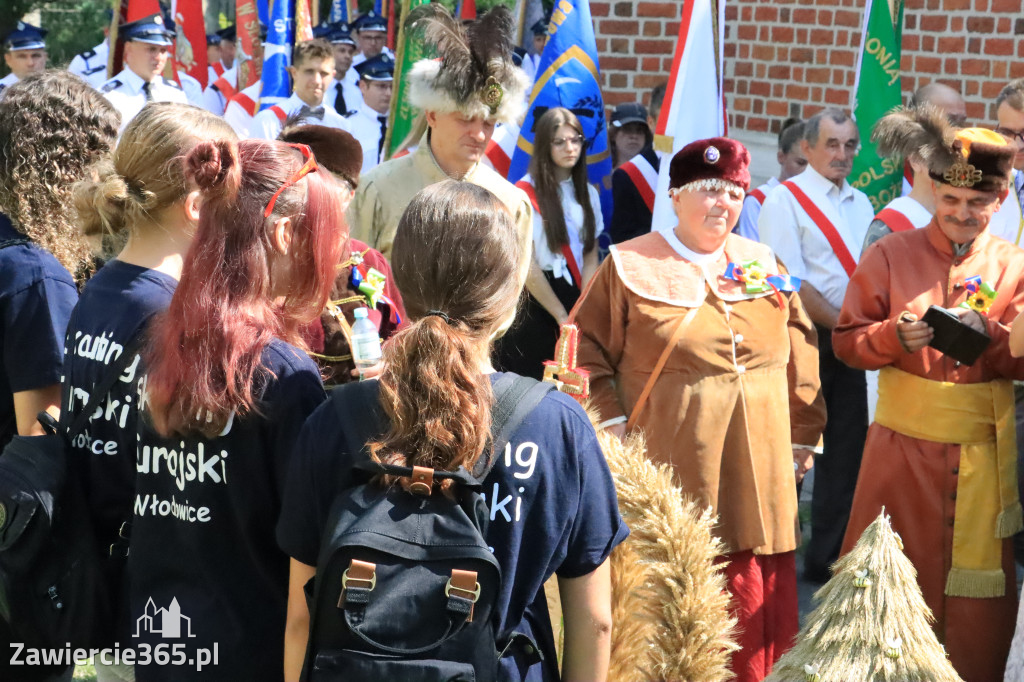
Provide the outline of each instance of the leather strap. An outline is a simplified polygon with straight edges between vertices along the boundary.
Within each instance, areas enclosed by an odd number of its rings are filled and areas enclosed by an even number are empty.
[[[804,210],[826,238],[849,278],[852,276],[856,268],[856,263],[834,225],[803,191],[792,181],[788,180],[782,183],[793,195]]]
[[[368,601],[369,594],[376,586],[375,564],[356,559],[352,559],[348,568],[342,575],[342,589],[339,596],[338,608],[344,608],[348,605],[357,604],[365,606]]]
[[[453,569],[451,573],[451,577],[449,581],[449,601],[454,597],[464,599],[470,601],[466,622],[472,622],[473,618],[473,612],[475,603],[479,597],[479,585],[477,581],[477,572],[457,569]]]
[[[409,491],[415,494],[423,496],[430,496],[433,488],[434,470],[428,467],[416,466],[412,466],[413,472],[410,478]]]
[[[677,325],[661,354],[628,418],[626,425],[626,432],[631,431],[635,425],[654,385],[665,365],[668,358],[681,338],[685,330],[695,317],[700,308],[695,307],[688,310]]]
[[[754,189],[749,192],[747,196],[753,197],[757,201],[759,205],[763,205],[766,198],[765,193],[759,189]]]
[[[561,247],[561,252],[566,261],[578,289],[583,289],[583,281],[579,267],[569,245],[564,243]],[[523,190],[527,195],[530,200],[534,210],[538,215],[542,215],[534,186],[523,179],[515,183],[517,187]]]
[[[885,208],[876,215],[875,219],[883,222],[894,232],[908,231],[914,229],[914,225],[906,215],[901,212],[891,208]]]

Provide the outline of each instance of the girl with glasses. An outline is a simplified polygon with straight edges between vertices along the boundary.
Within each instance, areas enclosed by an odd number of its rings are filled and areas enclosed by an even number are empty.
[[[566,321],[568,314],[598,266],[597,235],[604,229],[597,190],[587,183],[586,140],[577,117],[566,108],[549,109],[538,121],[530,173],[517,184],[530,198],[534,208],[533,259],[526,285],[528,296],[515,323],[498,345],[496,360],[502,369],[538,379],[542,378],[544,361],[552,358],[559,333],[559,325]]]

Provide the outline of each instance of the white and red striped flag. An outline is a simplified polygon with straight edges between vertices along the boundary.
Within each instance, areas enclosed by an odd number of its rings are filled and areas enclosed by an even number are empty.
[[[724,135],[727,130],[723,91],[723,61],[720,47],[724,37],[724,16],[725,0],[693,0],[682,3],[682,19],[668,87],[656,127],[655,148],[662,156],[655,195],[652,230],[669,229],[677,223],[668,194],[670,158],[685,145],[695,140]]]

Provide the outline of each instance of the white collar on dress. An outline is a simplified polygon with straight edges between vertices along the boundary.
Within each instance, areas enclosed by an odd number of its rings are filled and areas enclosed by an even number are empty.
[[[671,247],[683,258],[688,261],[697,265],[702,265],[717,262],[724,251],[725,246],[724,244],[714,252],[706,254],[700,254],[690,249],[681,242],[676,235],[673,229],[661,230],[662,234]]]

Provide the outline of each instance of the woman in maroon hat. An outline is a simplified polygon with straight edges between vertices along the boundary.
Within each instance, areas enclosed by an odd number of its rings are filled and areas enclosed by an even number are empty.
[[[768,247],[732,234],[749,184],[749,153],[740,143],[726,138],[714,138],[687,144],[670,162],[670,193],[678,224],[614,246],[574,313],[580,330],[579,363],[590,371],[592,397],[606,427],[620,434],[643,430],[652,459],[672,466],[685,492],[712,508],[719,518],[717,531],[725,546],[726,573],[739,626],[740,650],[733,655],[732,669],[740,682],[762,681],[798,632],[798,613],[795,562],[797,515],[796,483],[812,463],[811,453],[824,427],[825,411],[820,392],[815,331],[796,294],[800,283],[787,275]]]

